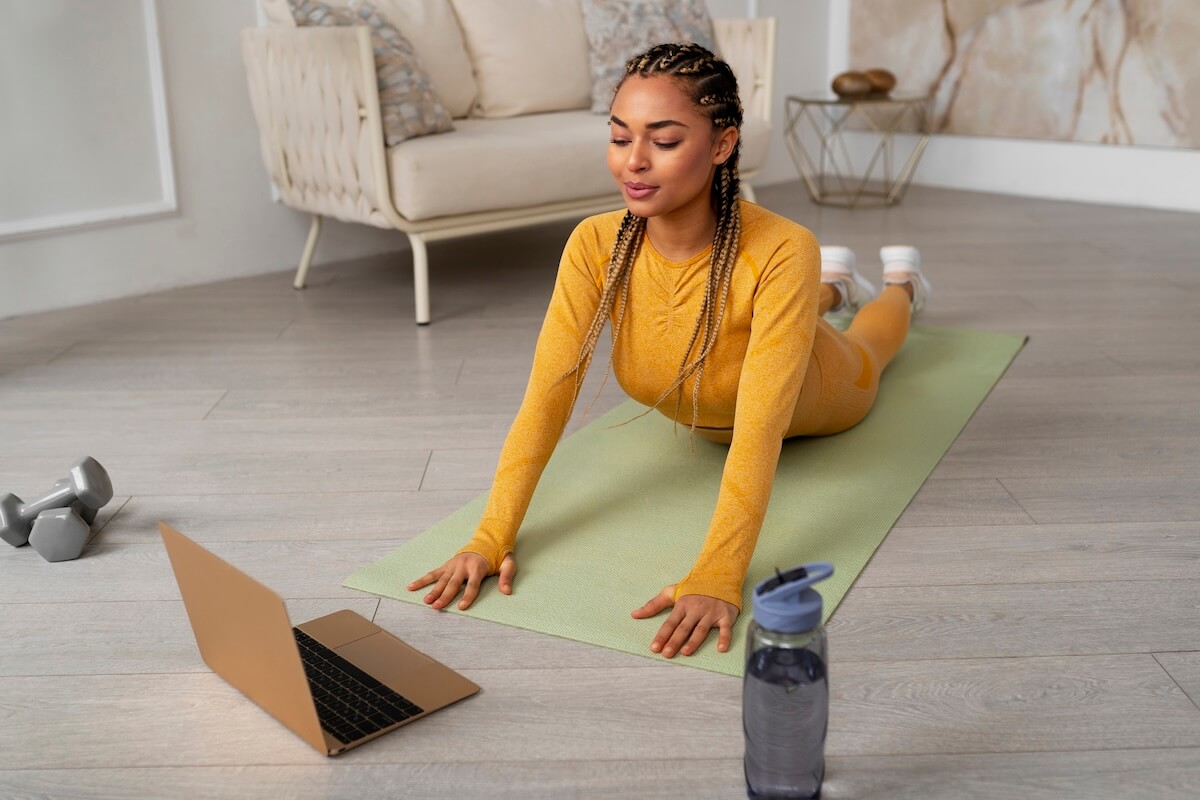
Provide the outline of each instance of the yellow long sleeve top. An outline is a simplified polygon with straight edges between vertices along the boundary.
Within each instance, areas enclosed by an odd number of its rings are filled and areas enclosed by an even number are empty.
[[[717,597],[741,608],[742,586],[766,511],[782,442],[791,421],[812,352],[818,313],[820,258],[817,240],[806,228],[753,204],[743,202],[740,246],[720,330],[702,373],[697,428],[733,430],[716,505],[707,536],[691,571],[677,583],[676,596],[699,594]],[[590,217],[577,226],[564,249],[552,297],[538,340],[528,389],[504,445],[485,512],[473,538],[461,551],[482,554],[495,574],[503,558],[513,550],[518,531],[538,481],[568,420],[575,380],[558,381],[574,365],[597,306],[611,253],[624,211]],[[624,318],[612,355],[613,372],[622,388],[635,400],[651,406],[675,379],[698,317],[706,286],[710,249],[684,261],[671,261],[658,254],[646,236],[633,268]],[[692,381],[684,383],[678,421],[692,424]],[[660,406],[664,414],[675,415],[675,394]]]

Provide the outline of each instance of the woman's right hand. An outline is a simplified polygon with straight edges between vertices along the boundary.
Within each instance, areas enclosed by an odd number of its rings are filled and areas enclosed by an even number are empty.
[[[434,583],[434,587],[422,600],[435,609],[442,609],[449,605],[465,586],[463,596],[457,606],[461,611],[469,608],[476,598],[482,583],[489,575],[489,566],[484,556],[473,553],[458,553],[443,565],[422,576],[408,585],[408,591],[416,591]],[[517,569],[515,559],[510,552],[502,561],[499,571],[499,590],[509,596],[512,592],[512,583]]]

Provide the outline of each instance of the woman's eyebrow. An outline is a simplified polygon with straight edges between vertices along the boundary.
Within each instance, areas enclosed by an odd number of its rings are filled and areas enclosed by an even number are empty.
[[[652,130],[656,130],[674,126],[684,127],[685,128],[690,127],[685,124],[675,120],[667,119],[659,121],[648,123],[645,128]],[[614,115],[610,116],[610,123],[629,130],[629,125]]]

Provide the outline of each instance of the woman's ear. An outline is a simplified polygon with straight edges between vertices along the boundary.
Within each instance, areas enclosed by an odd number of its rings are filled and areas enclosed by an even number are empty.
[[[731,126],[723,130],[716,140],[713,161],[714,164],[719,166],[723,164],[730,158],[739,139],[739,132],[737,128]]]

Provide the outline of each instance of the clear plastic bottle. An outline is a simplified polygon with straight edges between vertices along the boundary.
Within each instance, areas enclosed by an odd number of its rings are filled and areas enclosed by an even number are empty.
[[[824,774],[824,745],[827,729],[829,701],[826,634],[822,623],[822,598],[810,585],[833,574],[832,564],[818,563],[796,567],[759,583],[753,594],[753,617],[747,637],[743,690],[744,766],[748,797],[753,800],[804,799],[819,798]]]

